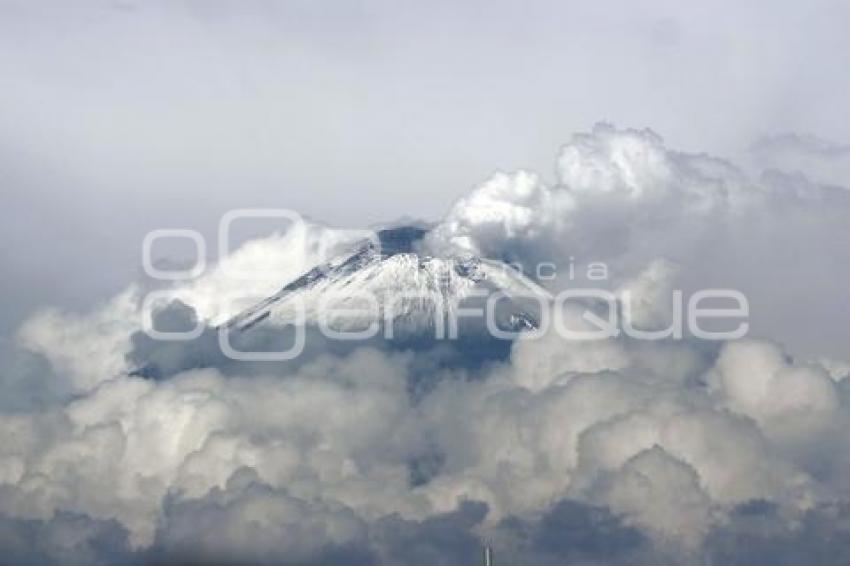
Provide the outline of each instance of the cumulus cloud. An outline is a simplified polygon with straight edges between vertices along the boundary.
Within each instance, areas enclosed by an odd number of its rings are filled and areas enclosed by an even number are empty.
[[[267,296],[359,235],[307,224],[307,247],[292,245],[298,234],[284,233],[247,243],[198,280],[164,289],[169,304],[153,315],[158,328],[179,329],[199,322],[204,330],[192,341],[160,343],[141,332],[141,284],[85,315],[46,310],[30,319],[18,333],[20,351],[3,353],[2,393],[0,464],[0,546],[10,555],[51,562],[218,561],[300,564],[455,564],[476,561],[483,539],[495,548],[499,561],[542,566],[565,563],[611,564],[770,561],[790,548],[799,557],[820,538],[843,532],[850,462],[844,433],[850,416],[846,364],[835,344],[846,344],[845,321],[830,320],[846,300],[837,281],[812,281],[844,274],[849,201],[844,190],[789,176],[753,182],[738,168],[720,159],[670,150],[655,132],[602,126],[575,136],[559,153],[556,184],[547,184],[532,172],[500,173],[457,203],[427,237],[423,254],[471,253],[530,267],[543,260],[561,266],[559,280],[539,280],[554,291],[591,282],[564,270],[596,260],[611,267],[610,277],[598,284],[609,287],[628,324],[647,329],[664,328],[673,318],[672,294],[702,285],[742,288],[750,298],[756,336],[722,344],[686,339],[635,340],[626,335],[588,342],[566,340],[554,329],[512,344],[509,358],[464,365],[434,349],[408,349],[376,341],[341,348],[310,335],[306,355],[290,363],[239,363],[220,354],[214,328],[234,313],[220,298],[238,292]],[[267,267],[272,274],[249,289],[225,272],[234,265]],[[586,324],[584,302],[552,306],[575,328]],[[815,298],[797,293],[808,282],[815,286]],[[245,334],[256,345],[275,336]],[[831,558],[848,555],[838,542]],[[789,253],[799,254],[793,263],[777,261]]]
[[[841,285],[850,275],[850,230],[845,219],[850,206],[850,196],[844,188],[824,186],[803,177],[774,172],[755,181],[742,169],[727,161],[703,154],[686,153],[667,148],[662,138],[650,130],[623,130],[601,123],[588,133],[576,134],[559,152],[556,183],[546,184],[540,176],[527,172],[499,173],[453,205],[441,223],[427,237],[431,250],[461,249],[521,264],[531,274],[541,262],[556,264],[558,278],[547,283],[555,288],[592,286],[626,290],[645,281],[635,312],[648,324],[660,323],[671,306],[665,302],[653,301],[655,313],[649,311],[650,290],[670,301],[664,287],[679,288],[687,294],[701,288],[734,288],[746,293],[751,305],[751,331],[758,336],[779,340],[799,355],[837,357],[844,353],[843,324],[835,314],[850,307],[850,300]],[[607,279],[596,280],[588,268],[595,262],[607,265]]]
[[[758,200],[762,189],[750,183],[742,173],[729,163],[707,156],[668,151],[660,137],[650,130],[618,130],[609,124],[599,124],[589,133],[577,134],[561,150],[557,163],[557,183],[548,186],[538,175],[523,171],[511,174],[500,173],[455,204],[430,236],[431,245],[438,249],[449,247],[469,248],[484,255],[529,261],[555,261],[561,263],[573,256],[583,262],[602,261],[613,263],[619,276],[636,267],[645,268],[649,255],[665,254],[674,260],[681,256],[690,257],[694,248],[725,217]]]

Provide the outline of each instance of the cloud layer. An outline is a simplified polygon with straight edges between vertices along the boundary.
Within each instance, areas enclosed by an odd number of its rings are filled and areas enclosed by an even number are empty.
[[[603,125],[573,137],[557,157],[558,182],[547,186],[534,172],[499,173],[456,203],[426,241],[430,254],[466,251],[531,267],[542,261],[556,263],[560,277],[547,283],[553,290],[588,284],[586,264],[605,262],[612,292],[632,291],[634,324],[653,329],[670,322],[669,291],[710,285],[743,289],[751,301],[753,337],[727,343],[619,338],[596,342],[566,342],[555,332],[514,343],[508,360],[471,368],[433,362],[434,351],[406,351],[375,343],[338,351],[320,342],[298,363],[241,365],[224,360],[206,337],[165,350],[145,340],[140,331],[140,286],[135,286],[88,314],[41,311],[20,328],[18,346],[3,351],[0,469],[0,546],[11,556],[29,560],[95,562],[173,560],[270,562],[293,564],[474,564],[483,539],[490,541],[500,562],[545,566],[565,563],[790,563],[790,557],[846,558],[848,451],[846,436],[850,408],[847,387],[845,292],[850,191],[778,172],[755,181],[723,159],[668,150],[658,134]],[[268,294],[326,256],[347,234],[314,225],[307,240],[317,244],[292,250],[284,233],[245,244],[201,279],[167,290],[185,305],[164,313],[214,326],[231,314],[221,298],[245,285],[224,275],[225,263],[264,264],[272,273],[250,292]],[[568,303],[563,316],[579,326],[583,309]],[[147,362],[161,368],[157,375],[135,372]]]

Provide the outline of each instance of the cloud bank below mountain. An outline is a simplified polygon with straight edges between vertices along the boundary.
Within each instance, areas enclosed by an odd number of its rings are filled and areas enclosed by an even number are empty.
[[[41,311],[20,328],[17,346],[3,349],[0,461],[0,548],[22,560],[96,562],[175,560],[276,562],[290,564],[457,564],[477,561],[481,538],[491,541],[500,562],[542,566],[565,563],[788,563],[818,555],[827,563],[847,556],[849,407],[845,289],[850,263],[850,189],[775,170],[756,180],[722,159],[670,150],[656,133],[601,124],[566,143],[557,160],[557,182],[548,185],[534,172],[499,173],[456,203],[427,237],[428,254],[467,252],[520,264],[555,263],[560,277],[546,283],[554,290],[589,284],[581,268],[594,261],[609,265],[611,291],[632,290],[637,324],[660,328],[670,320],[669,291],[716,287],[741,289],[751,302],[752,337],[732,342],[607,340],[595,342],[566,342],[555,332],[513,344],[509,360],[467,369],[428,363],[431,354],[369,345],[340,352],[318,347],[299,363],[275,365],[225,364],[215,351],[216,342],[195,341],[164,352],[139,339],[141,285],[134,286],[90,314]],[[219,299],[245,285],[226,276],[226,263],[261,264],[270,272],[250,292],[267,295],[301,273],[292,266],[314,266],[350,234],[312,225],[306,248],[289,246],[287,233],[247,243],[197,281],[168,289],[203,323],[213,327],[232,314]],[[155,379],[130,375],[137,365],[156,354],[173,369]],[[411,394],[411,375],[428,375],[428,385]],[[567,304],[563,316],[581,325],[581,309]]]

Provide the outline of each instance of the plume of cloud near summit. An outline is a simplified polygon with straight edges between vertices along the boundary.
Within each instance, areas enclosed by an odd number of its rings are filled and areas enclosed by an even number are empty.
[[[670,150],[659,135],[649,130],[621,130],[603,122],[588,133],[577,134],[562,148],[557,161],[557,183],[548,184],[532,172],[498,173],[457,202],[427,238],[432,250],[461,249],[522,264],[531,272],[541,262],[555,262],[559,277],[554,286],[606,285],[587,280],[585,268],[591,262],[603,262],[609,269],[611,290],[629,284],[655,260],[679,267],[666,273],[666,287],[691,290],[708,287],[741,289],[753,303],[752,329],[758,334],[780,340],[807,355],[840,355],[844,349],[835,313],[850,306],[850,297],[839,288],[846,278],[850,256],[850,230],[842,217],[850,206],[847,192],[838,187],[819,185],[801,177],[774,174],[756,180],[730,162],[707,155]]]

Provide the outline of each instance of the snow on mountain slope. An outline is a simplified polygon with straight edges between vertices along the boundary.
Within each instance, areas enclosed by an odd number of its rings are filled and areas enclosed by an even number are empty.
[[[549,295],[544,289],[507,264],[470,256],[441,258],[417,254],[417,243],[425,234],[424,230],[410,226],[379,231],[378,242],[363,241],[353,250],[307,272],[284,287],[280,291],[237,315],[227,323],[228,327],[246,330],[260,324],[264,326],[286,326],[302,316],[306,324],[324,324],[337,331],[352,332],[363,330],[377,322],[383,327],[387,337],[433,334],[438,338],[451,334],[451,319],[458,320],[459,333],[487,328],[484,310],[488,298],[492,297],[493,318],[499,328],[508,332],[536,328],[541,304],[548,300]],[[482,310],[480,316],[466,311],[476,307]]]

